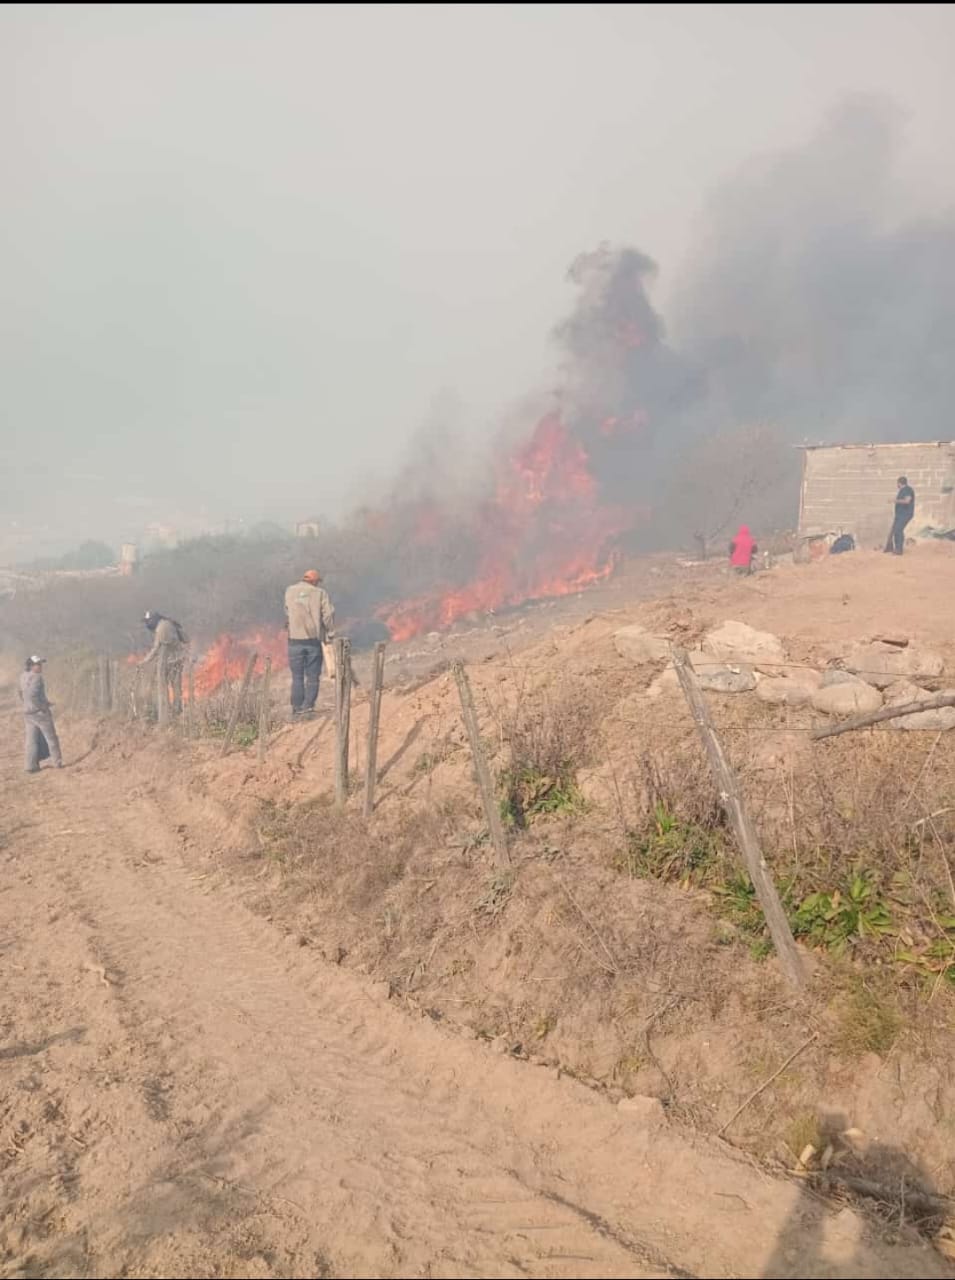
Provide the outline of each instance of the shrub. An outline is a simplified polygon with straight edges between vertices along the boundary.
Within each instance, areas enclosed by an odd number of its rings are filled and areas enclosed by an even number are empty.
[[[515,826],[522,827],[534,816],[559,812],[580,812],[584,806],[577,782],[577,772],[590,756],[595,717],[591,700],[581,688],[561,685],[555,690],[542,689],[532,692],[520,687],[514,707],[503,709],[500,716],[501,734],[508,760],[499,774],[502,816]]]

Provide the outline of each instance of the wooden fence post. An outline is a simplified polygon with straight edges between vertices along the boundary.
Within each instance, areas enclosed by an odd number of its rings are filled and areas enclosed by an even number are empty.
[[[479,730],[479,725],[469,681],[464,665],[460,660],[452,665],[459,693],[463,717],[471,749],[486,821],[495,852],[496,865],[502,869],[510,868],[511,860],[500,814],[496,804],[490,771]]]
[[[755,829],[743,802],[736,777],[712,722],[707,705],[686,652],[671,645],[674,668],[706,752],[721,801],[730,821],[763,913],[785,977],[794,988],[801,989],[805,982],[804,968],[780,899],[764,858]]]
[[[157,668],[156,685],[157,711],[157,721],[160,726],[165,726],[169,717],[169,710],[167,680],[167,661],[164,646],[161,647],[156,659]]]
[[[336,673],[335,671],[336,712],[336,806],[343,808],[347,800],[349,784],[349,752],[351,675],[350,642],[347,638],[342,637],[335,639]]]
[[[99,669],[99,694],[100,710],[103,715],[109,715],[112,709],[112,696],[111,665],[109,655],[99,655],[98,663]]]
[[[187,657],[185,661],[186,671],[186,735],[191,739],[196,736],[196,728],[197,722],[195,702],[195,687],[194,678],[195,658]]]
[[[131,717],[134,721],[140,717],[139,695],[142,676],[142,668],[137,661],[134,671],[131,686],[129,691],[130,701]]]
[[[369,722],[364,804],[363,813],[365,818],[371,817],[374,807],[374,795],[376,783],[377,746],[383,685],[386,646],[384,642],[379,642],[375,646],[370,697]]]
[[[223,757],[228,753],[248,692],[257,658],[257,652],[254,651],[249,657],[236,703],[231,714],[221,752]]]
[[[270,725],[270,682],[272,662],[271,657],[266,657],[265,667],[260,698],[258,730],[258,760],[264,761],[266,753],[266,743]]]

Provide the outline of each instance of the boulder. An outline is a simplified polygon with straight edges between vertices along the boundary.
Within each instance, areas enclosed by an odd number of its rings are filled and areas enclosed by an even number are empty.
[[[757,687],[757,677],[750,666],[709,661],[700,651],[695,651],[688,656],[700,686],[704,691],[728,694],[750,692]],[[680,694],[681,690],[675,668],[668,666],[651,682],[646,691],[646,696],[655,699],[665,695]]]
[[[867,683],[857,675],[849,671],[837,668],[831,668],[822,673],[820,680],[820,687],[825,688],[847,684],[863,684]]]
[[[845,664],[848,670],[856,673],[867,682],[878,688],[885,688],[904,677],[916,682],[922,680],[937,679],[944,672],[944,658],[936,652],[910,645],[904,647],[882,642],[875,641],[853,645],[846,657]]]
[[[823,673],[811,667],[789,667],[782,674],[783,678],[792,683],[797,683],[807,688],[811,691],[820,687],[823,680]]]
[[[811,700],[814,691],[808,684],[783,678],[762,679],[756,687],[756,696],[768,704],[796,707],[807,705]]]
[[[762,663],[773,665],[785,663],[785,653],[778,637],[770,633],[759,631],[741,622],[728,620],[706,634],[701,645],[705,652],[722,661],[747,663],[756,666]]]
[[[923,701],[935,695],[908,680],[899,680],[887,687],[884,692],[884,702],[886,706],[895,706],[914,701]]]
[[[878,710],[882,705],[882,696],[879,691],[864,681],[854,678],[847,680],[835,681],[825,684],[813,693],[811,699],[812,706],[817,710],[829,715],[850,716],[865,714]]]
[[[885,727],[906,731],[923,730],[936,731],[947,731],[955,728],[955,707],[931,708],[923,712],[916,712],[887,721]],[[921,688],[908,681],[898,681],[887,689],[885,695],[885,705],[896,706],[915,701],[923,702],[932,699],[936,694]],[[947,694],[955,694],[955,690],[948,689],[941,691]]]
[[[696,661],[693,665],[701,689],[706,691],[727,694],[734,694],[754,691],[757,686],[756,675],[749,666],[718,663],[708,663]]]
[[[947,707],[935,708],[898,717],[887,722],[887,727],[894,729],[910,731],[914,730],[947,731],[955,728],[955,707]]]
[[[668,659],[670,655],[669,641],[665,638],[654,635],[641,626],[634,625],[622,628],[614,633],[613,639],[615,647],[619,655],[630,660],[639,665]]]

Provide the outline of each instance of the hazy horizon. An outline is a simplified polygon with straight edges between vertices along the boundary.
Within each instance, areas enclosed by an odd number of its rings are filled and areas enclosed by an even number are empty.
[[[949,6],[513,6],[444,6],[8,6],[0,16],[0,63],[8,102],[0,136],[8,187],[4,204],[0,563],[46,553],[93,536],[117,543],[157,520],[175,525],[335,516],[389,481],[418,433],[445,413],[470,440],[490,436],[526,397],[543,396],[557,384],[559,356],[548,335],[574,303],[565,275],[572,260],[604,241],[638,247],[659,265],[650,296],[674,336],[702,350],[719,343],[713,320],[687,305],[687,274],[711,253],[714,227],[730,239],[737,215],[720,191],[758,155],[805,147],[832,108],[857,93],[892,98],[900,114],[892,181],[877,188],[880,222],[951,217],[955,183],[943,162],[955,134],[950,68],[955,18]],[[734,292],[708,261],[714,299]],[[807,399],[807,420],[826,413]]]

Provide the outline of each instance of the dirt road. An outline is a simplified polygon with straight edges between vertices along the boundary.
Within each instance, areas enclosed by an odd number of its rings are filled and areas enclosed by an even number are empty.
[[[949,1274],[936,1254],[916,1243],[893,1246],[868,1234],[853,1212],[830,1213],[719,1147],[670,1128],[659,1118],[620,1110],[571,1081],[507,1057],[424,1020],[414,1021],[361,981],[282,938],[227,891],[199,875],[174,821],[94,750],[61,773],[22,776],[13,712],[0,766],[4,799],[0,830],[0,1192],[0,1274],[7,1276],[723,1276],[940,1276]]]

